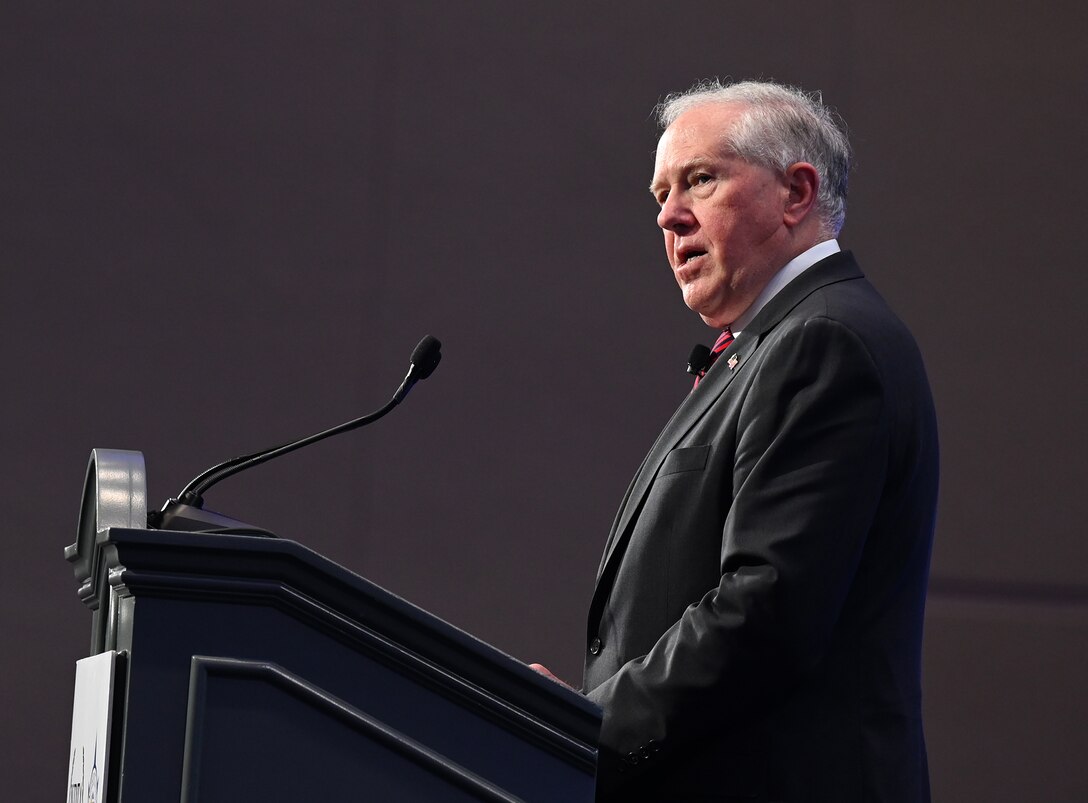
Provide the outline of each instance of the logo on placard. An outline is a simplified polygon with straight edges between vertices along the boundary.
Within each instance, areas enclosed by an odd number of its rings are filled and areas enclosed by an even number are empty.
[[[89,786],[87,790],[87,803],[97,803],[99,786],[97,764],[97,740],[96,738],[95,750],[90,777]]]
[[[73,751],[70,771],[67,803],[83,803],[83,782],[85,763],[84,749],[81,747]],[[78,776],[76,775],[77,757],[79,762],[79,771]]]
[[[79,747],[73,751],[70,769],[67,803],[97,803],[99,796],[99,775],[97,767],[97,739],[96,739],[89,778],[86,777],[85,747]]]

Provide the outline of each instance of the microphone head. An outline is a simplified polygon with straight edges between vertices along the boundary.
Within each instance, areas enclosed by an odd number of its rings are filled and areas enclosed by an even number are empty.
[[[441,344],[439,340],[431,335],[427,335],[417,345],[411,356],[411,363],[414,368],[415,378],[420,380],[425,379],[431,375],[441,360]]]
[[[710,348],[703,344],[697,344],[692,350],[689,356],[688,361],[687,372],[693,375],[698,376],[705,372],[711,363],[711,352]]]

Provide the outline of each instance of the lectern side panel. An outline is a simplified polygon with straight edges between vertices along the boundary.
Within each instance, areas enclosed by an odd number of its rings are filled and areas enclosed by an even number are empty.
[[[433,801],[437,803],[519,803],[519,799],[506,793],[324,691],[270,663],[199,657],[193,659],[183,778],[182,803],[233,803],[240,800],[315,800]]]
[[[145,596],[130,599],[132,625],[119,631],[119,646],[130,651],[128,714],[125,741],[123,790],[138,793],[132,800],[165,799],[180,788],[192,657],[208,655],[273,664],[350,705],[370,719],[400,733],[432,752],[526,801],[592,800],[593,777],[537,744],[525,732],[496,725],[495,718],[455,690],[446,687],[423,666],[415,666],[375,634],[318,627],[305,611],[257,596],[246,598],[204,599]],[[258,733],[261,742],[242,742],[240,732],[227,741],[231,749],[241,750],[244,743],[258,743],[276,756],[275,729]],[[247,719],[234,720],[217,713],[223,723],[214,733],[232,733],[231,728],[242,728]],[[220,752],[201,745],[199,760],[219,761]],[[229,711],[227,696],[215,712]],[[251,749],[240,758],[258,761]],[[261,715],[255,713],[247,721],[259,723]],[[357,734],[349,742],[367,741]],[[306,723],[312,714],[297,714]],[[247,689],[248,700],[259,692]]]

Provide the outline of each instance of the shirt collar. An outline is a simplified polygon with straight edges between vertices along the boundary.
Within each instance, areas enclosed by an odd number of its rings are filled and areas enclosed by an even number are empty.
[[[733,323],[730,328],[734,336],[738,335],[755,317],[772,298],[796,277],[816,263],[833,254],[840,252],[840,247],[836,239],[829,239],[814,245],[791,260],[773,276],[752,304]]]

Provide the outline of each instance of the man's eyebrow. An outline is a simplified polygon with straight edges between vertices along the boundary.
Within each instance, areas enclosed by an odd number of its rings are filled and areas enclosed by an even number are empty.
[[[676,166],[681,173],[687,173],[694,169],[707,167],[715,160],[711,157],[701,155],[694,156]]]
[[[708,167],[714,160],[708,157],[699,155],[701,156],[694,156],[684,161],[671,166],[670,170],[674,171],[681,175],[685,175],[695,169]],[[655,192],[655,188],[668,186],[668,181],[663,178],[654,177],[648,188],[651,193]]]

